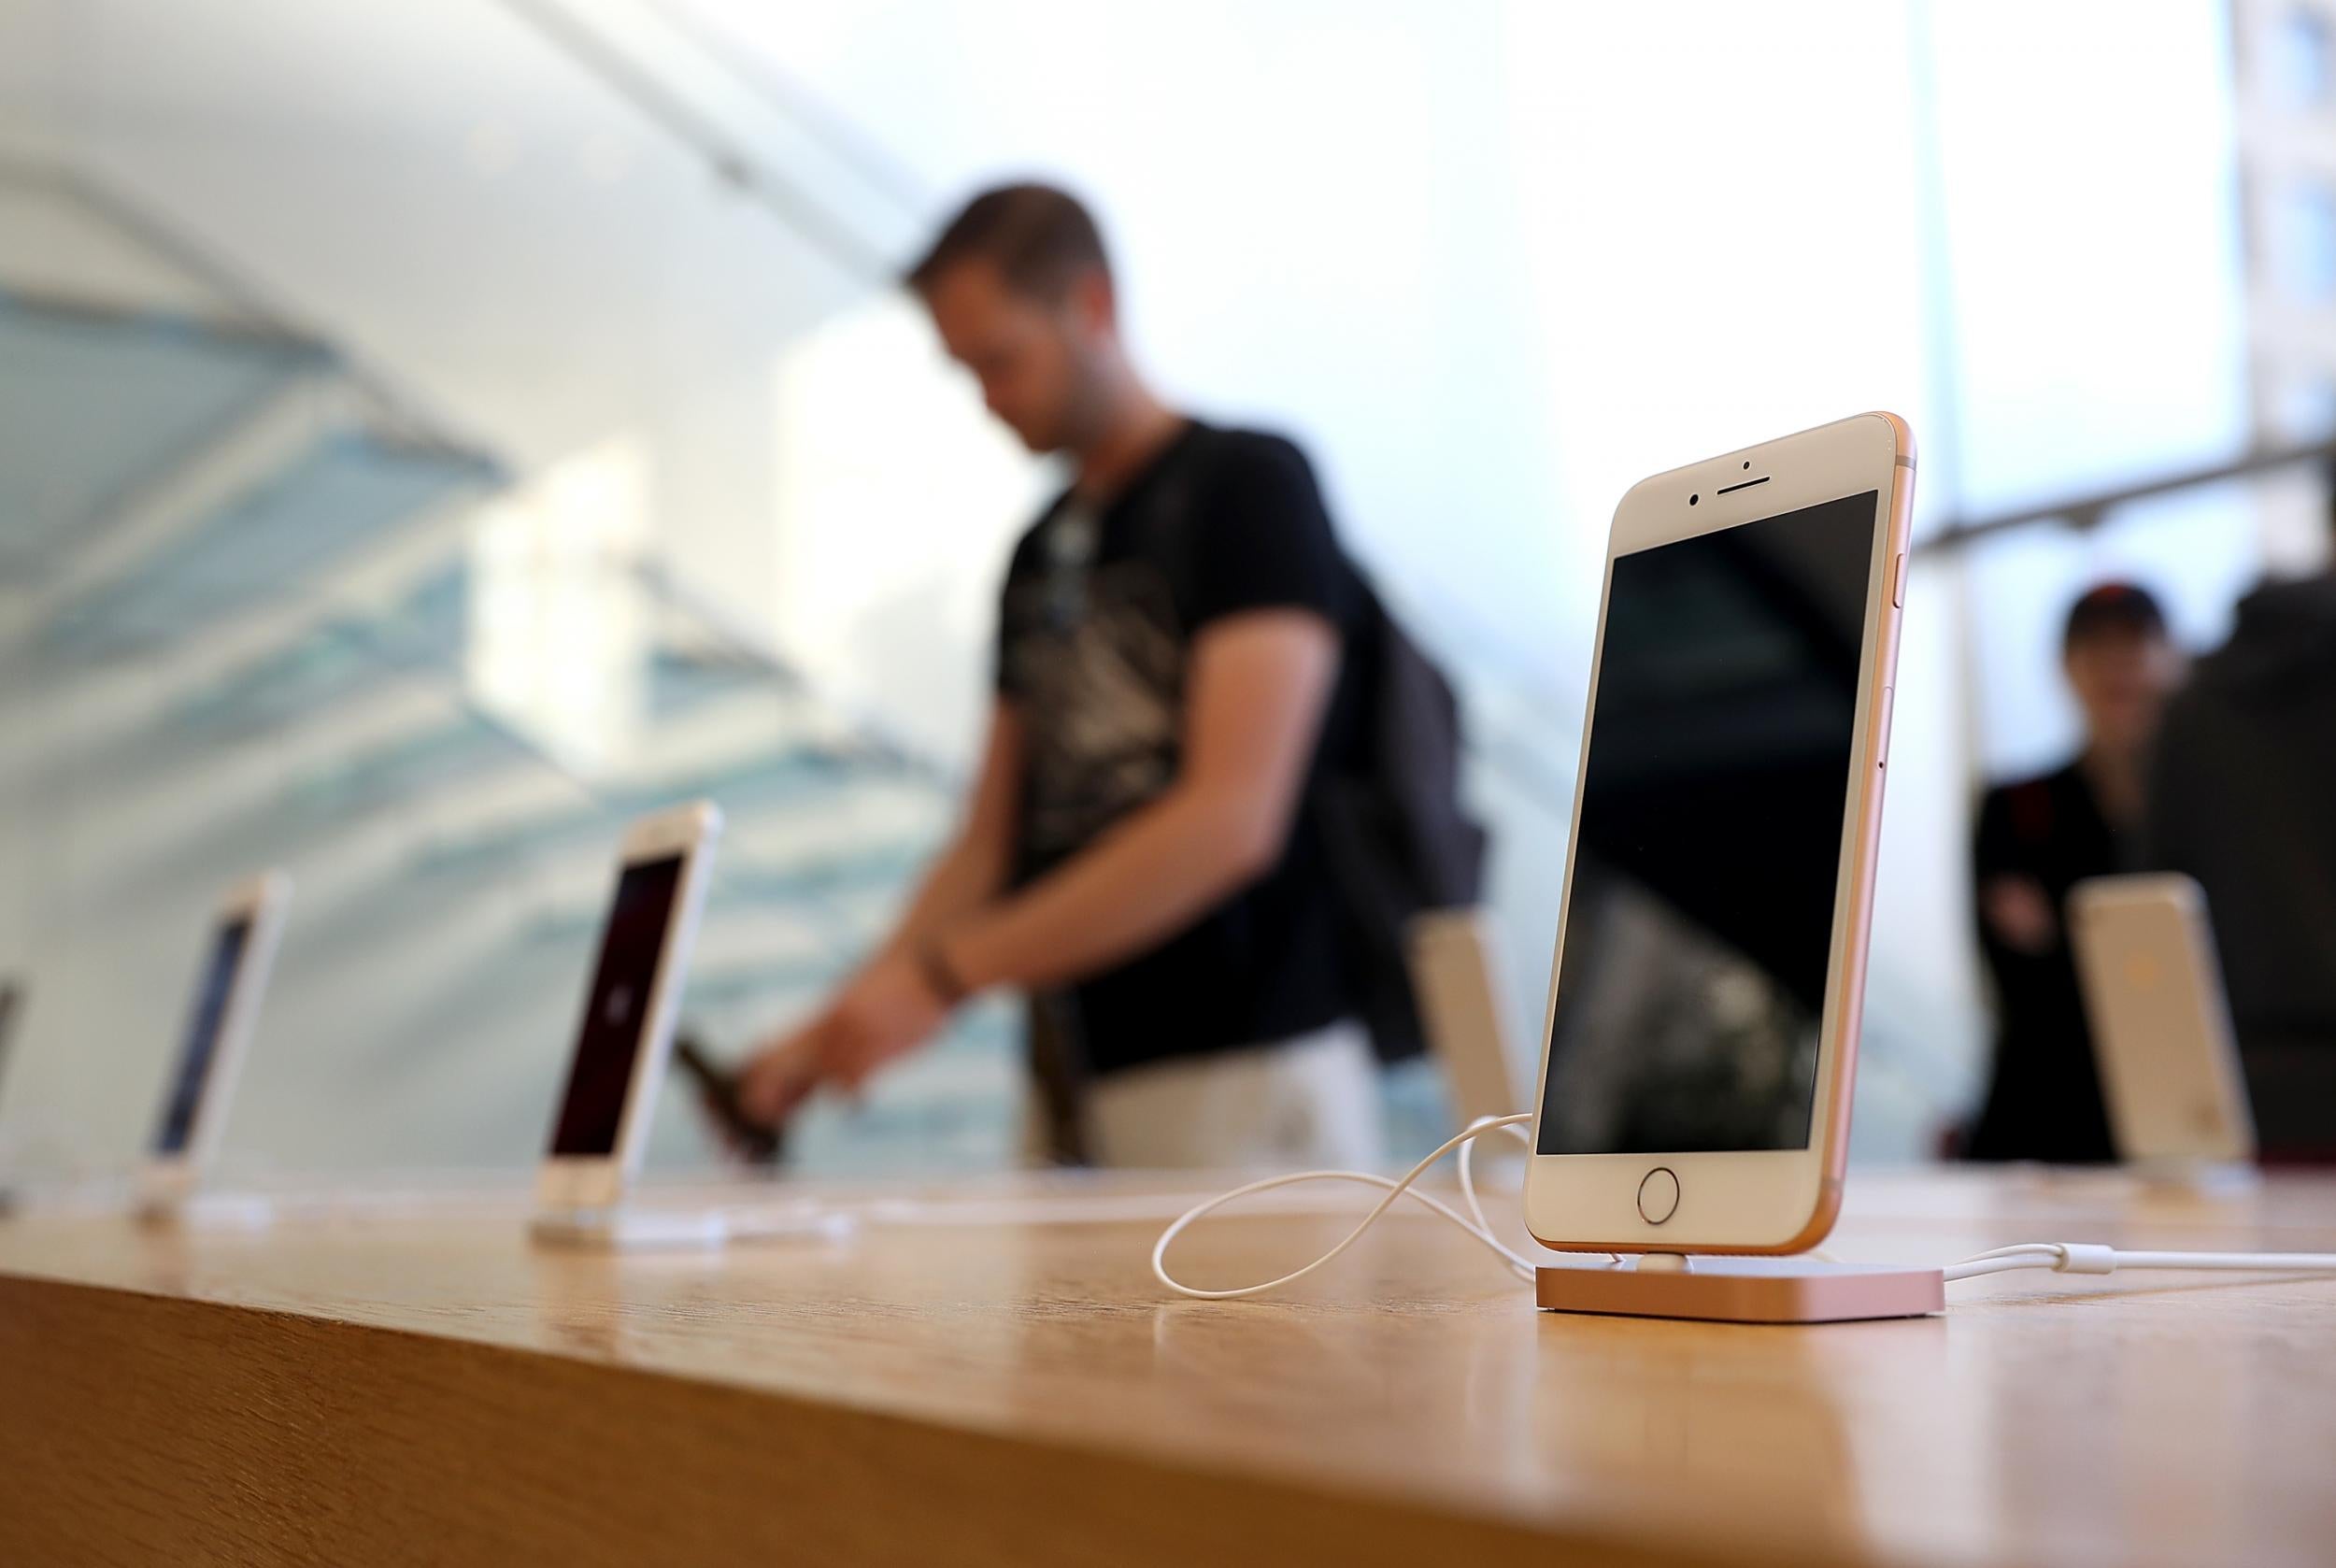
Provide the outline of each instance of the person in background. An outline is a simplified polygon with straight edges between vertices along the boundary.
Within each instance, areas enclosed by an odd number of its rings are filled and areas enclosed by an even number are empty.
[[[2229,641],[2199,663],[2195,679],[2169,709],[2153,774],[2147,855],[2152,866],[2193,876],[2205,891],[2264,1157],[2272,1160],[2336,1160],[2336,566],[2305,579],[2264,583],[2242,600]],[[2336,468],[2329,476],[2331,546],[2336,546]]]
[[[1033,451],[1066,456],[1075,478],[1021,538],[1004,578],[987,746],[961,825],[887,940],[810,1021],[767,1043],[744,1073],[746,1108],[776,1123],[821,1084],[850,1090],[928,1040],[968,998],[1004,987],[1035,995],[1033,1048],[1056,1148],[1114,1165],[1370,1164],[1377,1158],[1376,1062],[1350,994],[1325,853],[1303,820],[1311,780],[1359,728],[1344,659],[1361,594],[1303,454],[1281,437],[1205,424],[1162,403],[1130,360],[1113,273],[1094,221],[1072,195],[1030,183],[988,191],[958,215],[908,276],[949,354],[976,377],[990,409]]]
[[[2064,624],[2062,668],[2086,726],[2083,749],[2054,773],[1989,789],[1981,804],[1975,838],[1975,891],[1982,950],[1995,988],[2000,1024],[1989,1088],[1961,1150],[1968,1159],[2080,1162],[2110,1161],[2115,1154],[2066,928],[2070,889],[2084,878],[2130,870],[2143,823],[2148,757],[2165,705],[2181,677],[2183,664],[2158,601],[2142,587],[2110,582],[2079,597]]]

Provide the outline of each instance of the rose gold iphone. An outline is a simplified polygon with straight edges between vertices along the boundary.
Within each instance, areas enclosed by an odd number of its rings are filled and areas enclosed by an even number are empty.
[[[1845,1165],[1888,739],[1916,454],[1909,428],[1897,416],[1873,412],[1656,476],[1630,490],[1613,520],[1548,1007],[1525,1208],[1529,1230],[1554,1249],[1789,1254],[1820,1242],[1837,1215]]]

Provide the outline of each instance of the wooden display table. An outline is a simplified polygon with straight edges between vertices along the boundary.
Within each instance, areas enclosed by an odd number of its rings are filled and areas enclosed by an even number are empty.
[[[1218,1184],[1184,1178],[1066,1190],[1000,1180],[884,1205],[853,1241],[611,1259],[532,1248],[516,1210],[290,1217],[263,1231],[150,1231],[118,1218],[23,1215],[0,1222],[0,1562],[1069,1564],[1368,1563],[1971,1564],[2326,1563],[2336,1559],[2336,1278],[2011,1275],[1953,1287],[1943,1319],[1799,1329],[1553,1318],[1468,1240],[1432,1218],[1399,1215],[1342,1262],[1283,1298],[1211,1304],[1169,1297],[1149,1276],[1146,1255],[1172,1200]],[[1842,1258],[1940,1262],[2015,1240],[2074,1240],[2163,1247],[2336,1250],[2336,1178],[2278,1178],[2237,1199],[2153,1199],[2102,1179],[1859,1175],[1831,1251]],[[1336,1237],[1344,1216],[1288,1211],[1204,1225],[1178,1253],[1185,1277],[1230,1284],[1285,1271]]]

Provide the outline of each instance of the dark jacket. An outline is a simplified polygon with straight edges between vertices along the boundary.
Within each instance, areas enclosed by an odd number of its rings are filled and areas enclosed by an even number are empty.
[[[2168,709],[2155,770],[2146,856],[2158,866],[2192,875],[2206,891],[2264,1150],[2269,1155],[2336,1155],[2336,574],[2260,587],[2242,602],[2229,644],[2201,662],[2191,684]]]
[[[2036,952],[2011,948],[1981,919],[1980,947],[1995,987],[1999,1029],[1988,1090],[1965,1142],[1964,1155],[1973,1160],[2032,1160],[2069,1163],[2112,1161],[2115,1151],[2086,1011],[2065,932],[2069,895],[2079,881],[2125,870],[2131,848],[2103,813],[2081,766],[2073,762],[2052,774],[1991,789],[1982,800],[1974,845],[1974,880],[1981,896],[1999,877],[2030,881],[2047,898],[2058,927],[2047,947]]]

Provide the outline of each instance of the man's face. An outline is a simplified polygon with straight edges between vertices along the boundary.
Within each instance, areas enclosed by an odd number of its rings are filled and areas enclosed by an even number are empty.
[[[2182,677],[2182,658],[2168,638],[2159,634],[2129,631],[2105,631],[2082,639],[2068,649],[2065,663],[2071,689],[2085,716],[2089,735],[2115,748],[2145,744],[2154,733],[2165,703]]]
[[[1075,281],[1058,301],[1039,298],[1009,287],[993,263],[975,257],[947,267],[928,288],[925,301],[948,353],[976,376],[989,408],[1033,451],[1047,453],[1081,446],[1093,413],[1090,406],[1096,359],[1108,330],[1107,301],[1099,320],[1095,291],[1107,288],[1099,277]]]

